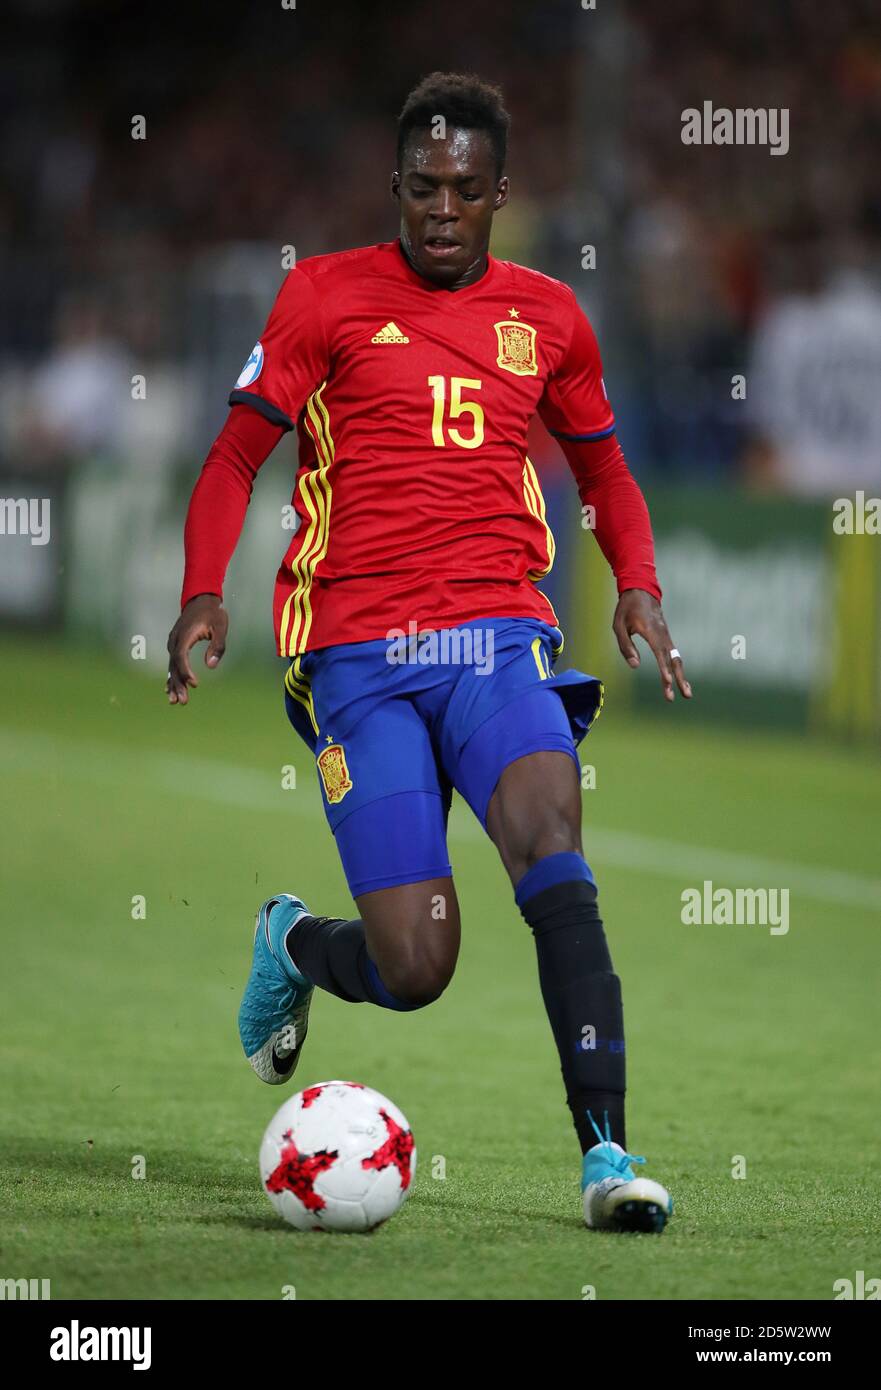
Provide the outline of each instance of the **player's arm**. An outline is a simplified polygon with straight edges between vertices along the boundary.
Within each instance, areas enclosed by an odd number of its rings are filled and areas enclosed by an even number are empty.
[[[287,275],[265,328],[230,396],[231,414],[208,455],[192,495],[185,526],[185,569],[180,616],[168,638],[169,668],[166,689],[170,704],[188,704],[188,688],[198,685],[188,655],[198,642],[207,640],[206,665],[213,669],[224,655],[229,618],[222,602],[224,577],[242,529],[256,474],[286,430],[291,430],[308,395],[327,377],[329,356],[321,306],[310,277],[297,268]]]
[[[166,688],[170,704],[188,703],[187,687],[199,685],[188,658],[191,650],[199,641],[208,641],[204,664],[214,669],[224,654],[229,618],[221,600],[226,571],[242,529],[256,474],[284,433],[283,426],[272,423],[250,405],[236,404],[207,456],[190,500],[184,532],[185,566],[180,615],[168,638],[169,668]]]
[[[615,576],[619,595],[612,626],[622,654],[631,667],[637,667],[641,660],[632,639],[635,634],[643,637],[656,657],[665,699],[674,699],[674,680],[683,696],[690,698],[692,693],[661,608],[661,591],[655,570],[653,541],[648,510],[641,490],[631,474],[614,434],[602,440],[576,442],[563,439],[559,441],[577,482],[582,505],[589,508],[596,538]]]
[[[559,367],[549,381],[538,410],[544,422],[560,444],[575,477],[583,507],[590,508],[596,538],[616,578],[619,598],[612,625],[623,657],[634,668],[641,662],[632,638],[637,634],[646,641],[657,660],[664,698],[674,700],[674,683],[684,697],[691,698],[691,687],[685,677],[682,660],[674,646],[660,605],[661,591],[655,570],[653,541],[647,505],[615,438],[614,418],[603,386],[601,360],[594,333],[573,297],[571,341]]]

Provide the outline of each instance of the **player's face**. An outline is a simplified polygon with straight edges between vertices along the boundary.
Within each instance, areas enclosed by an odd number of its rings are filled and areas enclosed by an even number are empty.
[[[508,199],[508,179],[497,177],[495,159],[490,139],[485,132],[460,128],[448,128],[445,139],[434,139],[428,130],[413,130],[406,144],[401,170],[392,177],[392,192],[401,202],[401,244],[412,266],[426,278],[449,289],[462,287],[480,278],[485,268],[493,215]]]

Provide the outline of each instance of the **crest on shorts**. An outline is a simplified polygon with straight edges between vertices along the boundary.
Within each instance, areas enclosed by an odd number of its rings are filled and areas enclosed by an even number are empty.
[[[520,376],[537,375],[536,344],[536,329],[519,321],[510,320],[494,323],[498,341],[497,366]]]
[[[327,800],[331,804],[338,804],[353,786],[346,763],[343,747],[337,742],[325,748],[317,759],[317,764],[322,780]]]

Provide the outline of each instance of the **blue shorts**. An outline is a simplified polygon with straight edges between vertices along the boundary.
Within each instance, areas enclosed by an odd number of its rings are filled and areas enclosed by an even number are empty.
[[[578,671],[555,672],[554,665],[562,646],[561,631],[537,620],[491,617],[394,641],[384,639],[322,648],[295,658],[285,676],[285,701],[289,719],[315,755],[324,804],[353,897],[399,884],[451,876],[445,829],[454,786],[485,826],[488,806],[504,767],[529,753],[551,749],[568,753],[580,768],[575,750],[603,706],[600,680]]]

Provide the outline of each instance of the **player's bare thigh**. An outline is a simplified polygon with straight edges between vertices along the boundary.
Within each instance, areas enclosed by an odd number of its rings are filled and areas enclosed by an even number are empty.
[[[556,853],[571,852],[583,853],[581,835],[582,801],[580,779],[573,759],[565,753],[557,751],[538,751],[512,762],[504,769],[489,804],[486,821],[488,833],[497,847],[512,883],[516,885],[531,866],[540,859]]]
[[[367,948],[385,986],[395,997],[410,1003],[422,1003],[438,997],[453,976],[460,943],[460,919],[458,903],[452,877],[433,879],[381,889],[358,896],[355,902],[364,925]]]

